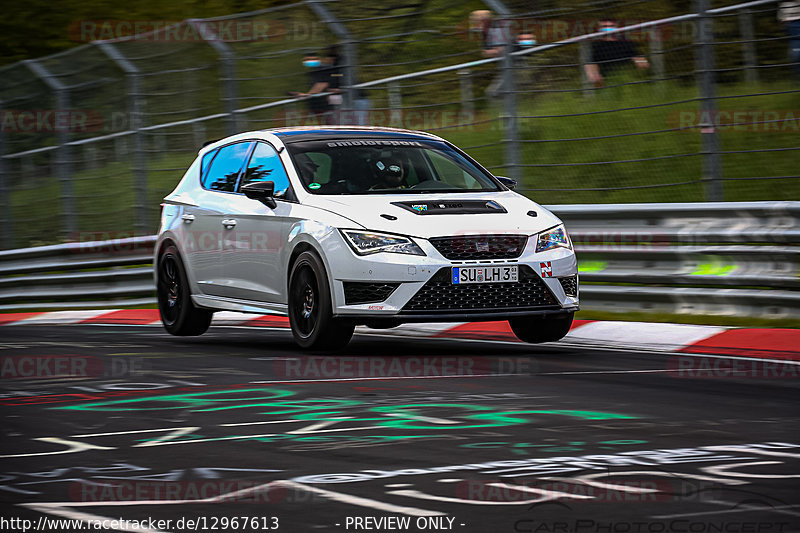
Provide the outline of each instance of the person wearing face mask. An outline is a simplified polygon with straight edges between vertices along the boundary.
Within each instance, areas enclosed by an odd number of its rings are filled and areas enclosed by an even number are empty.
[[[599,31],[606,34],[598,40],[592,42],[591,55],[591,62],[585,65],[585,70],[588,80],[596,87],[601,87],[605,84],[605,80],[610,74],[624,66],[633,63],[637,69],[649,69],[649,63],[646,58],[638,53],[635,43],[620,38],[618,33],[608,33],[618,29],[614,21],[607,19],[600,21]]]
[[[297,97],[307,97],[310,114],[323,118],[323,122],[327,123],[330,112],[332,108],[330,104],[327,96],[313,96],[321,93],[326,92],[330,84],[330,74],[327,69],[323,67],[323,62],[315,52],[310,52],[303,57],[302,64],[307,71],[312,85],[308,92],[291,92],[290,95]]]
[[[514,59],[514,64],[516,68],[515,73],[515,82],[518,89],[530,88],[534,81],[534,72],[535,54],[527,54],[529,55],[517,56]],[[522,33],[517,35],[514,46],[514,52],[535,46],[537,42],[535,35],[528,33]]]

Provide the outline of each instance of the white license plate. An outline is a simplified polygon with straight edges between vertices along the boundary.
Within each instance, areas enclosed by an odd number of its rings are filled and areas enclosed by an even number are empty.
[[[492,283],[507,282],[518,282],[518,266],[514,265],[512,266],[487,266],[465,267],[452,267],[451,278],[452,284]]]

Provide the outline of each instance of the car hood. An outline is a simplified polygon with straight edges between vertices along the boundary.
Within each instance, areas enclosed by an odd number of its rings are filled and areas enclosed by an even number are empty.
[[[560,220],[546,209],[527,198],[511,191],[498,192],[457,194],[406,194],[333,196],[315,195],[307,198],[303,204],[337,213],[354,221],[370,230],[387,232],[425,238],[458,234],[500,234],[505,233],[534,234],[559,224]],[[530,216],[528,212],[534,212],[537,216]]]

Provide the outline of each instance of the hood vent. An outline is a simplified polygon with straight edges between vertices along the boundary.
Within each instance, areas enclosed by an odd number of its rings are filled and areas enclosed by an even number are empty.
[[[507,213],[506,209],[496,202],[491,200],[442,200],[440,201],[412,201],[392,202],[393,205],[414,213],[420,215],[468,214]]]

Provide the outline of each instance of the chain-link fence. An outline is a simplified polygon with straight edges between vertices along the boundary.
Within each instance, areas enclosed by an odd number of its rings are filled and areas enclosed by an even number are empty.
[[[698,0],[692,13],[672,13],[669,3],[644,0],[539,1],[532,12],[529,2],[388,0],[373,8],[351,0],[309,1],[225,17],[158,24],[80,21],[75,30],[89,43],[61,54],[0,68],[0,182],[3,249],[69,240],[101,239],[154,232],[159,202],[175,185],[203,142],[236,132],[273,127],[330,123],[370,124],[432,131],[456,143],[493,171],[519,180],[518,190],[545,204],[564,203],[797,199],[800,195],[797,152],[800,127],[800,73],[788,54],[793,25],[780,23],[777,0],[736,4]],[[308,101],[286,94],[307,91],[311,84],[302,56],[337,46],[342,76],[342,105],[327,115],[309,112]],[[490,25],[503,42],[488,43],[486,25],[480,27],[470,13],[489,8],[496,14]]]

